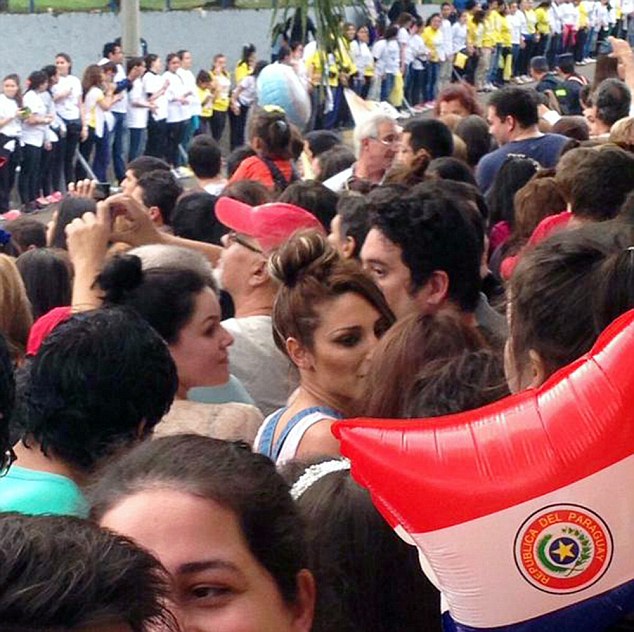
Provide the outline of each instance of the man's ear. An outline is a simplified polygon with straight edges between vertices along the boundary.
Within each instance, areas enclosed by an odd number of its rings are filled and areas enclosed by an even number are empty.
[[[354,254],[356,249],[356,241],[352,236],[347,236],[341,246],[341,253],[345,259],[350,259],[354,258]]]
[[[292,362],[301,370],[311,370],[314,366],[312,354],[304,347],[295,338],[289,337],[285,344],[288,355]]]
[[[267,261],[263,258],[259,258],[252,263],[250,268],[249,283],[250,287],[258,287],[268,282],[270,278],[269,275]]]
[[[449,279],[447,273],[441,270],[435,270],[431,275],[426,284],[427,291],[426,294],[426,301],[429,306],[438,307],[447,300],[449,288]]]
[[[153,206],[148,208],[148,213],[150,218],[152,222],[158,226],[163,226],[164,222],[162,214],[160,210],[157,206]]]

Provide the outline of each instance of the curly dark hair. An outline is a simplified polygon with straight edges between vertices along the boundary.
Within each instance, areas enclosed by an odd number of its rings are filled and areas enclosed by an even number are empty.
[[[124,623],[135,632],[146,632],[151,629],[176,630],[174,619],[165,609],[168,583],[165,571],[154,557],[125,538],[105,531],[87,521],[73,517],[51,516],[30,516],[8,513],[0,515],[0,617],[3,631],[35,632],[56,629],[93,629],[105,624]]]
[[[142,436],[147,436],[170,408],[177,389],[177,371],[166,344],[148,323],[130,309],[108,308],[78,314],[56,327],[43,343],[29,368],[23,399],[22,440],[26,446],[35,441],[45,455],[52,454],[83,472],[90,472],[100,460],[126,445],[135,443]]]
[[[411,278],[410,293],[415,294],[425,285],[434,271],[440,270],[447,273],[449,280],[448,298],[465,311],[473,313],[479,300],[480,276],[480,249],[475,229],[469,220],[469,211],[464,207],[469,203],[457,195],[453,195],[437,183],[426,182],[414,187],[404,194],[401,186],[390,191],[380,189],[367,196],[371,213],[370,224],[401,249],[402,262],[410,269]]]

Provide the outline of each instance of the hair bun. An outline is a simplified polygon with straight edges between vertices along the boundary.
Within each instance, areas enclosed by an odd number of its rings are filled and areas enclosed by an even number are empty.
[[[328,273],[333,264],[339,260],[339,254],[328,242],[325,236],[315,231],[303,231],[294,235],[277,250],[269,259],[269,271],[272,277],[288,287],[292,287],[304,277],[310,276],[322,281]]]
[[[138,256],[132,255],[121,255],[115,257],[108,262],[101,273],[97,278],[97,283],[105,293],[104,299],[106,303],[116,304],[120,303],[124,295],[128,292],[138,287],[143,281],[142,261]]]

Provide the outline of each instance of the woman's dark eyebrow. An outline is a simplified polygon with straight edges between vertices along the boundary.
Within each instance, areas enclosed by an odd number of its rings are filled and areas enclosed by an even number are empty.
[[[177,568],[177,574],[192,574],[206,570],[221,569],[229,570],[240,573],[241,571],[233,563],[222,560],[203,560],[205,561],[188,562],[181,565]]]

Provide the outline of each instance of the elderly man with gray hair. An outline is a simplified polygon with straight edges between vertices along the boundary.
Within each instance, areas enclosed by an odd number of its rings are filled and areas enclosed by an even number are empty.
[[[333,176],[324,182],[325,186],[336,192],[353,188],[358,183],[367,184],[368,188],[380,184],[391,166],[398,152],[400,140],[400,129],[392,117],[382,113],[375,113],[369,115],[356,126],[354,132],[354,143],[357,160],[351,167]]]

